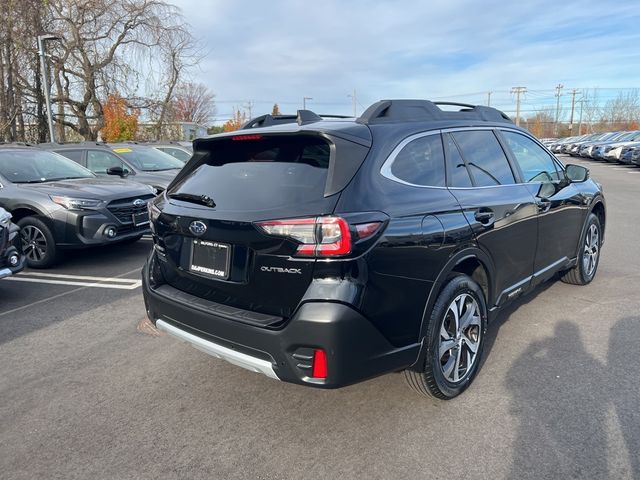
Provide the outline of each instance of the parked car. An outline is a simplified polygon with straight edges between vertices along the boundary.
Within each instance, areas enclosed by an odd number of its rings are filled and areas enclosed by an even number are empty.
[[[23,270],[26,262],[22,253],[19,236],[19,227],[12,222],[12,215],[0,206],[0,279],[16,274]]]
[[[640,142],[636,142],[627,145],[622,148],[620,157],[619,161],[624,164],[634,164],[634,157],[640,156]]]
[[[0,148],[0,206],[12,214],[14,220],[20,228],[21,244],[29,267],[44,268],[54,265],[62,249],[77,248],[136,241],[150,231],[146,204],[154,195],[153,189],[149,186],[126,180],[100,178],[88,170],[63,156],[37,148],[7,145]]]
[[[601,146],[617,140],[621,139],[630,132],[612,132],[601,137],[595,141],[588,141],[580,144],[578,151],[578,155],[582,157],[589,158],[594,158],[595,152],[597,148]]]
[[[171,156],[145,145],[123,143],[107,144],[99,142],[82,142],[80,143],[58,144],[40,144],[41,148],[61,154],[101,176],[115,176],[130,179],[153,187],[156,193],[161,193],[184,165],[184,163]]]
[[[601,153],[602,157],[601,158],[609,162],[616,163],[620,161],[620,159],[623,147],[637,143],[640,139],[640,131],[633,131],[635,132],[630,132],[622,138],[620,138],[616,141],[608,144],[602,149]]]
[[[613,132],[608,132],[606,133],[597,133],[590,135],[578,140],[573,142],[565,147],[563,146],[562,152],[568,154],[572,156],[579,156],[579,148],[584,144],[588,142],[593,142],[605,139],[608,136],[613,134]]]
[[[418,392],[444,399],[453,398],[469,386],[481,363],[487,323],[506,305],[559,272],[565,282],[582,285],[590,283],[596,274],[605,225],[605,201],[600,187],[582,166],[564,166],[526,130],[516,127],[503,112],[484,106],[461,105],[459,111],[448,111],[429,101],[389,100],[373,104],[357,120],[324,120],[310,111],[300,111],[293,121],[264,128],[250,128],[194,141],[193,158],[164,192],[149,204],[154,249],[143,270],[143,290],[148,316],[158,328],[215,356],[275,379],[321,388],[336,388],[389,372],[405,370],[408,381]]]
[[[640,146],[636,146],[631,148],[631,152],[630,157],[631,163],[640,166]]]
[[[171,141],[167,142],[150,142],[145,144],[164,153],[168,154],[181,161],[185,163],[190,159],[193,154],[193,150],[191,146],[185,146],[178,142]]]

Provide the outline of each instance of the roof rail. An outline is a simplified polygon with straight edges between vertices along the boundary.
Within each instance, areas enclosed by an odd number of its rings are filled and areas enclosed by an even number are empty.
[[[375,124],[400,121],[457,120],[461,119],[470,120],[479,120],[503,122],[511,122],[510,118],[502,112],[491,107],[453,102],[433,102],[426,100],[402,100],[383,100],[375,103],[368,107],[356,121],[363,124]],[[441,109],[439,105],[461,107],[460,111],[449,111]]]

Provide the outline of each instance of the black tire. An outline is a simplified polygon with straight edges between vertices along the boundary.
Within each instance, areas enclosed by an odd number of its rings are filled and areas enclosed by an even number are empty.
[[[48,268],[54,265],[59,258],[59,250],[56,245],[53,235],[50,228],[45,222],[38,218],[33,216],[29,216],[21,219],[17,223],[21,229],[20,233],[22,248],[27,261],[27,265],[31,268],[41,269]]]
[[[579,285],[587,285],[592,281],[596,274],[599,263],[602,237],[602,231],[600,222],[598,218],[595,214],[591,213],[587,218],[584,230],[580,240],[576,266],[561,275],[561,281],[568,284]],[[596,253],[593,265],[584,259],[588,256],[593,259],[592,253],[588,253],[587,242],[591,243],[588,236],[593,235],[594,228],[597,233],[597,238],[595,243]],[[590,245],[590,252],[593,252],[593,245]]]
[[[420,394],[446,400],[454,398],[465,390],[471,383],[477,373],[482,357],[487,321],[487,310],[484,295],[480,286],[467,275],[458,275],[450,280],[439,294],[430,315],[427,334],[425,341],[426,349],[422,371],[406,370],[405,377],[409,385]],[[457,335],[457,339],[452,339],[449,328],[452,321],[453,312],[451,309],[461,297],[464,304],[461,313],[468,313],[470,308],[474,308],[473,312],[478,314],[473,325],[469,325],[466,336]],[[475,347],[475,356],[470,364],[466,365],[462,376],[459,378],[462,353],[470,352],[473,344],[469,339],[475,335],[476,340]],[[459,377],[457,381],[447,377],[445,370],[451,359],[454,363],[452,374]],[[457,346],[441,353],[441,344],[444,350],[447,343],[454,341]],[[459,350],[460,356],[453,357]],[[469,358],[465,355],[465,364]],[[471,300],[475,300],[475,308]]]

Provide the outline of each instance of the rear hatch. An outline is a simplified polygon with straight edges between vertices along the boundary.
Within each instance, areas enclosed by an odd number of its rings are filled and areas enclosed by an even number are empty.
[[[292,315],[312,280],[315,258],[296,255],[300,243],[291,238],[270,235],[255,223],[267,221],[289,219],[312,219],[333,213],[341,192],[353,177],[369,151],[368,146],[332,135],[303,131],[294,133],[264,134],[247,133],[198,141],[193,158],[166,192],[161,203],[162,213],[155,223],[158,247],[164,254],[163,273],[168,284],[191,295],[228,307],[237,308],[240,318],[249,311],[268,316],[267,323],[274,325]]]

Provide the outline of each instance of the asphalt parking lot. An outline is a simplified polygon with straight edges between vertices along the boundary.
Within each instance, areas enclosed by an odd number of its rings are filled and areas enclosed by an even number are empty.
[[[147,239],[132,245],[73,253],[62,265],[47,271],[28,271],[13,280],[0,280],[0,479],[56,478],[218,478],[222,479],[383,478],[640,478],[640,354],[640,256],[637,251],[640,232],[640,168],[564,158],[566,162],[584,164],[604,186],[608,211],[606,239],[597,278],[584,288],[553,281],[509,308],[490,328],[485,363],[473,386],[457,399],[443,403],[419,397],[406,386],[402,375],[392,374],[341,390],[321,391],[274,381],[212,358],[156,332],[146,324],[138,274],[151,244]]]

